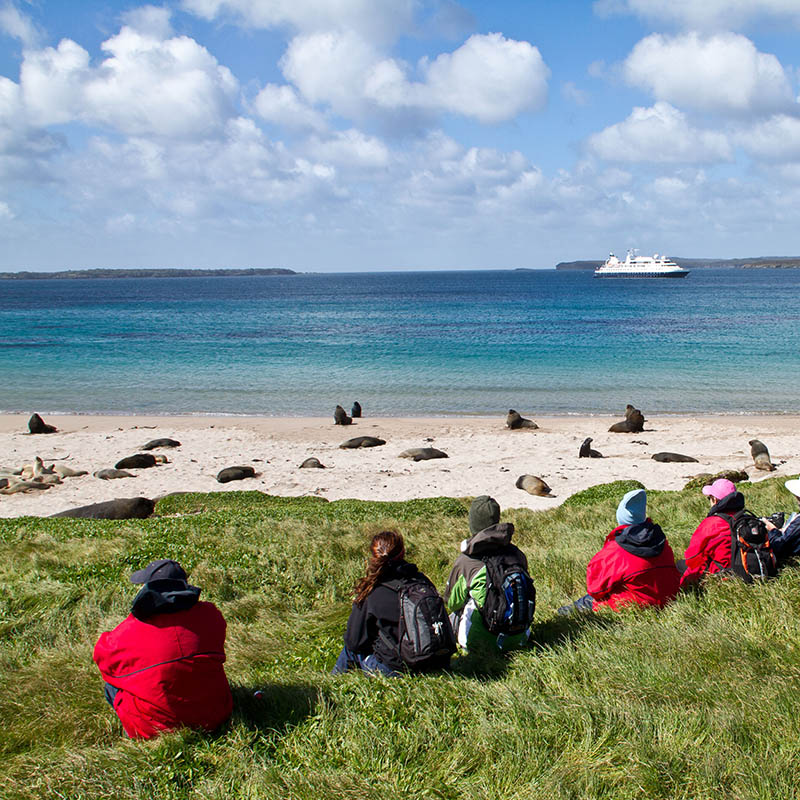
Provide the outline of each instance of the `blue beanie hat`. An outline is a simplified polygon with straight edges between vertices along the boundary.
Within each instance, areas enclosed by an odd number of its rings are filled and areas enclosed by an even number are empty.
[[[646,493],[644,489],[637,489],[629,492],[624,495],[617,508],[616,515],[618,525],[631,525],[645,521],[647,517],[646,510]]]

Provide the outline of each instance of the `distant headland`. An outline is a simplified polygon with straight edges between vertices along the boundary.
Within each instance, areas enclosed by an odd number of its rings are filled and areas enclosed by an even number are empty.
[[[681,258],[674,257],[670,259],[680,266],[687,269],[718,268],[772,269],[800,268],[800,257],[767,257],[728,259],[715,259]],[[581,260],[583,261],[560,262],[555,266],[556,270],[595,270],[605,262],[601,260]]]
[[[231,276],[260,276],[293,275],[299,274],[290,269],[278,268],[204,269],[100,269],[69,270],[54,272],[33,272],[29,271],[0,273],[0,280],[58,279],[62,280],[77,279],[118,278],[181,278]]]

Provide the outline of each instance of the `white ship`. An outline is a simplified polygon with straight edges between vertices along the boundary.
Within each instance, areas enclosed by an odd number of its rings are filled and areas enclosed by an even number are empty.
[[[684,269],[668,258],[662,255],[656,254],[652,256],[639,256],[637,251],[632,249],[627,252],[626,261],[620,261],[612,252],[602,266],[593,271],[596,277],[662,277],[677,278],[684,277],[689,274],[689,270]]]

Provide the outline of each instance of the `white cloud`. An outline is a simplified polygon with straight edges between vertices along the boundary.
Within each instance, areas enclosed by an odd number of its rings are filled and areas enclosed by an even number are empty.
[[[735,29],[759,19],[785,20],[800,25],[800,7],[796,0],[595,0],[594,10],[602,16],[614,14],[633,14],[648,20],[660,21],[695,29]]]
[[[390,156],[389,151],[385,144],[378,138],[366,135],[355,129],[337,132],[327,139],[313,139],[308,148],[316,160],[348,169],[353,167],[374,169],[388,167]]]
[[[10,2],[6,2],[0,9],[0,32],[19,40],[27,47],[33,47],[37,45],[41,37],[39,30],[29,17],[23,14]]]
[[[778,59],[773,55],[759,52],[750,40],[741,35],[726,33],[706,37],[691,33],[669,38],[655,33],[638,42],[624,63],[624,76],[629,83],[650,90],[657,99],[676,105],[709,111],[741,113],[751,111],[772,111],[786,108],[794,104],[790,82]]]
[[[5,220],[10,220],[14,219],[15,215],[8,204],[8,203],[0,201],[0,221]]]
[[[331,31],[353,31],[369,39],[393,39],[412,30],[414,12],[418,4],[415,0],[182,0],[183,9],[209,20],[222,17],[229,17],[249,27],[262,28],[272,28],[278,26],[288,26],[304,33]]]
[[[159,39],[165,39],[172,35],[171,18],[171,12],[168,8],[145,5],[122,13],[122,19],[125,25],[143,34]]]
[[[352,32],[339,33],[327,32],[294,37],[281,61],[283,72],[310,103],[326,103],[338,114],[358,119],[370,113],[403,111],[413,116],[451,112],[475,118],[482,122],[495,123],[510,119],[525,110],[541,107],[546,98],[549,71],[537,48],[526,42],[510,40],[498,34],[474,35],[452,53],[441,54],[431,62],[424,59],[420,64],[423,81],[409,80],[409,66],[395,59],[382,57],[374,47]]]
[[[301,100],[292,86],[284,85],[266,84],[253,101],[254,109],[259,116],[269,122],[290,128],[301,129],[323,130],[327,126],[323,115]]]
[[[233,103],[238,90],[238,83],[228,69],[219,65],[206,49],[190,38],[183,36],[165,39],[124,26],[118,34],[103,43],[102,48],[109,56],[96,67],[90,67],[88,53],[72,40],[62,40],[58,47],[26,52],[19,75],[27,112],[33,124],[47,125],[79,120],[92,124],[102,124],[128,135],[151,135],[193,138],[219,134],[225,122],[233,113]],[[158,14],[153,13],[142,17],[157,21]]]
[[[562,82],[561,90],[562,96],[568,101],[577,106],[584,106],[588,104],[589,100],[589,96],[587,92],[577,87],[574,82],[568,81],[563,83]]]
[[[459,48],[451,54],[441,54],[425,69],[432,105],[478,119],[482,122],[495,123],[510,119],[523,111],[541,107],[545,102],[550,71],[545,64],[538,49],[527,42],[507,39],[497,32],[486,35],[473,35]]]
[[[615,162],[688,163],[702,163],[728,161],[732,159],[732,149],[726,136],[722,133],[694,128],[689,124],[684,114],[667,103],[659,102],[649,108],[636,107],[625,121],[611,126],[589,137],[588,146],[590,152],[602,159]]]
[[[744,149],[757,158],[769,161],[793,161],[800,160],[800,121],[797,117],[784,115],[776,115],[768,119],[746,128],[741,129],[737,135],[737,141]]]

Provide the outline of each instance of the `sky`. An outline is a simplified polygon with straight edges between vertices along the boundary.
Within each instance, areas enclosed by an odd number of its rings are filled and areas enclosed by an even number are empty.
[[[155,5],[103,0],[0,0],[0,271],[159,267],[191,268],[286,267],[300,271],[354,271],[400,269],[551,268],[559,261],[602,258],[630,247],[680,257],[800,256],[800,0],[223,0],[177,0]]]

